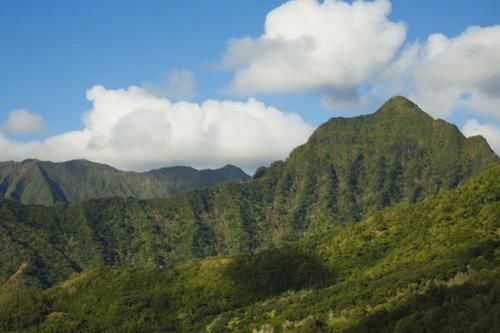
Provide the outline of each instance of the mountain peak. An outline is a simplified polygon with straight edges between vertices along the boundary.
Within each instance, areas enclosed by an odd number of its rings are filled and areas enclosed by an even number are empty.
[[[397,95],[390,97],[386,102],[385,104],[405,104],[417,106],[416,105],[414,102],[407,98],[403,96],[399,95]]]
[[[241,168],[238,167],[232,164],[227,164],[225,165],[218,170],[227,170],[236,171],[244,173]]]
[[[389,99],[379,108],[375,114],[379,114],[402,115],[424,115],[430,118],[430,116],[419,108],[417,104],[403,96],[394,96]]]
[[[354,144],[370,142],[373,144],[376,140],[381,145],[386,145],[390,142],[395,145],[402,140],[407,140],[410,138],[415,141],[424,141],[428,138],[433,135],[435,120],[429,115],[423,111],[413,101],[401,96],[394,96],[387,100],[376,112],[372,114],[346,118],[341,117],[337,118],[332,118],[327,122],[322,125],[313,133],[308,142],[312,144],[329,142],[330,143],[345,143]]]
[[[407,98],[396,96],[388,100],[375,114],[358,116],[349,118],[332,118],[316,130],[305,145],[300,146],[292,152],[286,162],[286,173],[285,184],[291,180],[308,177],[303,183],[318,193],[331,193],[334,183],[337,187],[335,194],[337,198],[332,214],[345,222],[357,219],[370,211],[402,201],[414,202],[430,194],[434,194],[440,189],[451,189],[472,175],[499,161],[485,141],[478,138],[467,139],[456,126],[443,120],[435,120]],[[262,177],[262,169],[255,176]],[[319,216],[323,212],[317,211],[314,216]],[[308,221],[306,225],[313,223]]]

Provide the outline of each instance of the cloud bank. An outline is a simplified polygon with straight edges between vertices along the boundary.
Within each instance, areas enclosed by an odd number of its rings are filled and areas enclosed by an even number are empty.
[[[404,49],[400,58],[389,67],[381,81],[377,83],[383,87],[387,84],[392,91],[406,89],[409,96],[422,106],[425,110],[436,116],[445,117],[460,109],[472,110],[486,116],[500,118],[500,26],[484,27],[470,27],[458,36],[450,38],[442,34],[431,34],[424,43],[417,42]]]
[[[313,91],[321,95],[321,105],[341,111],[357,111],[366,106],[374,107],[393,95],[406,95],[434,117],[448,118],[463,112],[496,122],[500,121],[500,26],[480,27],[469,27],[457,36],[446,36],[440,33],[431,34],[425,41],[406,41],[405,23],[390,21],[391,3],[387,0],[345,2],[338,0],[291,0],[269,12],[264,23],[263,33],[257,37],[243,37],[230,40],[221,61],[223,67],[234,72],[228,91],[237,95],[283,94]],[[484,134],[495,147],[492,136],[483,125]],[[497,145],[496,152],[500,153]]]
[[[496,125],[500,119],[500,26],[470,27],[457,36],[446,36],[436,32],[423,41],[406,41],[406,25],[390,20],[391,4],[386,0],[344,2],[339,0],[291,0],[269,12],[265,20],[263,32],[260,36],[236,38],[229,41],[220,64],[234,73],[227,91],[242,96],[305,92],[319,92],[323,105],[331,108],[360,110],[362,103],[377,105],[392,95],[407,95],[432,116],[448,118],[465,111],[469,119],[461,129],[467,136],[480,134],[485,136],[496,152],[500,155],[500,127]],[[141,170],[162,166],[184,164],[199,167],[216,167],[232,162],[251,172],[257,166],[285,158],[293,147],[306,141],[313,128],[295,114],[284,113],[253,98],[243,102],[208,100],[200,104],[185,102],[196,93],[196,78],[193,72],[181,69],[169,72],[163,86],[147,82],[142,86],[111,90],[98,85],[86,92],[92,107],[84,116],[83,129],[54,136],[42,141],[21,142],[13,140],[9,135],[38,134],[43,128],[42,118],[26,110],[13,111],[0,132],[0,159],[18,160],[32,157],[57,161],[81,158],[107,163],[124,169]]]
[[[227,69],[235,71],[228,91],[241,95],[251,95],[301,92],[311,90],[319,91],[325,106],[343,108],[350,105],[358,106],[363,99],[378,95],[385,99],[393,95],[407,95],[427,111],[436,116],[446,117],[458,108],[467,109],[500,119],[500,26],[482,27],[470,27],[457,36],[449,37],[439,33],[432,34],[424,41],[406,42],[406,28],[403,23],[390,21],[391,3],[387,0],[345,2],[334,0],[291,0],[269,12],[265,20],[263,33],[256,38],[244,37],[230,40],[220,63]]]
[[[188,165],[202,168],[207,167],[218,167],[228,163],[236,164],[251,172],[258,166],[279,159],[285,158],[294,147],[306,141],[313,128],[302,120],[298,115],[285,113],[251,98],[244,102],[208,100],[201,104],[182,102],[174,103],[167,99],[155,96],[142,88],[133,86],[126,89],[109,90],[101,86],[95,86],[87,91],[87,98],[92,104],[92,108],[83,115],[84,126],[82,130],[69,132],[34,142],[16,142],[0,134],[0,159],[5,160],[19,160],[31,157],[55,161],[82,158],[109,164],[127,170],[141,170],[170,165]]]

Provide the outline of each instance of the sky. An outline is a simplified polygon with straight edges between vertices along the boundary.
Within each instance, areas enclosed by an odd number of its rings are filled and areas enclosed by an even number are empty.
[[[355,1],[325,0],[255,1],[233,0],[203,1],[131,1],[50,1],[0,0],[0,160],[22,160],[28,158],[57,161],[84,158],[128,170],[142,170],[180,164],[203,168],[215,168],[230,163],[240,166],[250,173],[257,167],[286,157],[294,147],[304,142],[317,126],[335,116],[354,116],[373,112],[392,95],[406,95],[435,118],[442,118],[457,125],[466,136],[484,135],[495,151],[500,155],[500,1],[494,0],[393,0]]]

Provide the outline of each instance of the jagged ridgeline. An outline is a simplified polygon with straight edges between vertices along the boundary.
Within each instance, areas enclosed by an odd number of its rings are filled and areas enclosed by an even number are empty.
[[[214,170],[198,170],[188,167],[174,167],[164,168],[142,173],[121,171],[107,165],[95,163],[85,160],[75,160],[62,163],[56,163],[34,160],[26,160],[20,163],[12,162],[0,162],[0,197],[16,200],[28,204],[38,204],[47,205],[74,202],[95,198],[114,197],[131,197],[139,199],[164,198],[186,190],[213,186],[217,184],[228,182],[236,182],[248,180],[249,176],[237,167],[230,165]]]
[[[343,223],[359,219],[368,213],[401,201],[414,202],[441,189],[449,189],[499,160],[482,137],[465,138],[456,127],[442,120],[434,120],[410,101],[402,97],[393,97],[374,114],[352,118],[334,118],[319,127],[310,138],[306,144],[295,149],[285,163],[276,163],[267,169],[257,171],[256,178],[261,178],[262,193],[271,193],[269,198],[280,224],[290,220],[295,230],[320,226],[331,221]]]
[[[22,265],[0,290],[0,330],[20,332],[174,332],[309,333],[342,332],[500,332],[500,294],[500,166],[496,166],[467,181],[456,189],[433,196],[415,204],[401,204],[376,213],[360,222],[253,255],[206,259],[163,269],[141,270],[119,267],[100,267],[85,271],[45,291],[23,289],[18,286],[24,274],[29,274],[29,268]]]
[[[66,206],[32,207],[9,201],[0,202],[0,252],[2,256],[0,276],[4,281],[17,271],[21,263],[26,262],[26,284],[49,286],[75,272],[100,264],[140,267],[160,267],[191,259],[217,255],[249,253],[288,241],[296,240],[305,234],[326,230],[334,226],[356,221],[379,209],[398,202],[414,202],[425,196],[454,187],[470,176],[497,163],[498,159],[482,137],[465,138],[456,127],[441,120],[434,120],[411,102],[397,96],[384,104],[375,114],[346,119],[335,118],[318,128],[306,144],[295,149],[286,162],[276,162],[268,168],[258,170],[249,182],[224,184],[212,188],[185,192],[166,199],[141,201],[119,198],[91,200]]]

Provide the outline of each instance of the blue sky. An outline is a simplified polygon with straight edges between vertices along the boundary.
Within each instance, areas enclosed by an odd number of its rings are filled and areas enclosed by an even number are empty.
[[[353,83],[343,88],[336,82],[316,80],[307,75],[308,84],[301,83],[283,91],[278,89],[280,80],[272,87],[255,86],[263,82],[243,82],[243,87],[232,89],[238,74],[247,74],[242,67],[260,64],[261,59],[254,58],[241,65],[221,65],[230,52],[228,40],[249,37],[253,40],[251,50],[260,51],[259,36],[263,34],[266,14],[287,2],[283,1],[237,1],[231,0],[209,1],[59,1],[41,2],[18,0],[2,0],[0,8],[0,72],[3,78],[0,82],[0,122],[3,126],[3,140],[29,153],[22,144],[37,144],[42,140],[71,131],[81,130],[88,125],[82,122],[83,113],[96,107],[86,97],[87,90],[99,84],[109,90],[126,89],[130,86],[144,87],[153,85],[159,91],[168,86],[167,75],[185,77],[182,73],[188,73],[192,84],[190,91],[181,98],[166,94],[169,100],[186,100],[200,104],[209,99],[247,102],[248,98],[253,98],[284,113],[298,113],[311,129],[335,115],[353,115],[370,112],[391,93],[417,96],[429,107],[442,106],[436,102],[438,97],[406,89],[387,89],[387,80],[382,83],[371,74],[375,71],[382,72],[415,43],[420,42],[422,51],[430,34],[440,33],[451,39],[461,35],[470,26],[492,27],[500,23],[500,2],[495,0],[412,1],[404,0],[391,0],[392,12],[383,18],[395,24],[403,22],[405,28],[404,37],[386,45],[394,54],[381,65],[366,64],[373,69],[361,79],[352,78]],[[462,128],[469,121],[477,121],[469,124],[469,133],[476,134],[482,129],[492,142],[498,134],[500,106],[492,110],[493,100],[479,100],[472,105],[454,105],[454,111],[430,113],[437,117],[443,117]],[[177,162],[203,167],[203,163],[191,157],[175,160],[167,158],[142,165],[134,163],[132,157],[126,161],[102,160],[123,167],[139,169]],[[267,163],[272,157],[252,155],[237,157],[235,162],[248,163],[247,170],[260,163]],[[337,101],[347,97],[336,95],[345,90],[357,90],[357,102],[346,105]],[[7,126],[13,111],[21,109],[33,117],[24,118],[20,114],[17,120],[26,124]],[[476,88],[467,77],[460,93],[463,99]],[[12,153],[0,159],[20,159],[27,156]],[[231,156],[217,159],[206,165],[228,162]],[[397,78],[391,77],[392,86],[406,86]],[[336,99],[331,103],[325,101],[331,88]],[[65,159],[66,155],[58,156],[47,153],[46,159]],[[484,110],[476,113],[475,105],[484,106]],[[493,40],[490,47],[496,47],[498,40]],[[287,156],[283,151],[278,157]],[[359,57],[371,56],[359,53]],[[68,154],[67,158],[79,157]],[[489,35],[497,36],[495,30]]]

